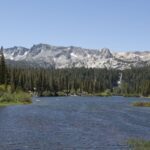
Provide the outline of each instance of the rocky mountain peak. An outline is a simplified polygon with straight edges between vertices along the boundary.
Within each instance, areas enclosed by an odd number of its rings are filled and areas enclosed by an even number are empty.
[[[109,49],[107,48],[103,48],[102,50],[101,48],[100,54],[102,58],[113,58],[113,56]]]
[[[10,62],[11,59],[11,64],[15,64],[20,62],[22,64],[26,64],[26,66],[46,67],[61,68],[83,67],[92,68],[111,68],[123,70],[124,69],[128,69],[134,66],[135,67],[139,67],[150,64],[150,52],[121,52],[111,53],[109,49],[108,48],[104,48],[99,51],[100,50],[87,49],[79,47],[69,46],[71,47],[55,46],[54,46],[46,44],[36,44],[38,45],[34,45],[29,49],[22,47],[16,47],[5,49],[4,48],[4,53],[5,57],[8,61],[6,62]]]

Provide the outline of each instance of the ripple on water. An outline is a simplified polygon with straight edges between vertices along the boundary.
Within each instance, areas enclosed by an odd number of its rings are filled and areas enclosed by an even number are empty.
[[[122,149],[123,150],[128,149],[126,144],[126,140],[131,137],[137,137],[150,139],[150,135],[147,133],[150,133],[150,112],[148,108],[144,109],[132,107],[131,103],[137,99],[135,98],[109,97],[108,98],[94,97],[54,97],[50,98],[33,98],[33,105],[6,107],[0,108],[0,150],[48,150],[53,149],[59,150],[66,149],[64,150],[76,149],[80,150],[89,149],[93,149],[118,150]]]

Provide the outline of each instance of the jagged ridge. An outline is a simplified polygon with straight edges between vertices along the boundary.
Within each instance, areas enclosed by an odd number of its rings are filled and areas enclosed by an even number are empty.
[[[34,45],[29,49],[22,47],[16,47],[4,49],[4,54],[9,63],[13,64],[13,62],[17,62],[21,64],[26,64],[32,66],[40,67],[67,68],[76,67],[97,68],[111,68],[124,70],[123,69],[131,68],[132,66],[137,67],[141,67],[150,64],[150,53],[149,51],[141,52],[125,52],[111,53],[109,49],[108,48],[104,48],[100,50],[89,49],[85,49],[80,47],[76,47],[72,46],[68,47],[53,46],[46,44],[37,44],[39,45]]]

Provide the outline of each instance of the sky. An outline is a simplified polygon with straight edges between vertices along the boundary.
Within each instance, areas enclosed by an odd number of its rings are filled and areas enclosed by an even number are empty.
[[[34,44],[42,43],[46,43],[51,45],[62,46],[77,46],[87,48],[99,49],[104,48],[108,48],[113,51],[121,51],[150,50],[150,0],[0,0],[0,45],[6,47],[19,46],[30,47]]]

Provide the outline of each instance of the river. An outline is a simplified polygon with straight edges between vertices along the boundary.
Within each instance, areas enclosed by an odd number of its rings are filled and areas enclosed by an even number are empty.
[[[128,149],[126,142],[129,138],[141,138],[150,140],[150,108],[133,107],[131,102],[144,100],[146,101],[150,101],[149,99],[141,98],[108,97],[82,97],[75,96],[71,97],[44,97],[46,98],[34,97],[33,100],[33,104],[29,105],[12,106],[4,107],[0,107],[0,150],[102,150],[124,150]]]

